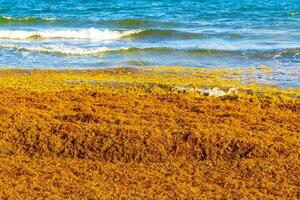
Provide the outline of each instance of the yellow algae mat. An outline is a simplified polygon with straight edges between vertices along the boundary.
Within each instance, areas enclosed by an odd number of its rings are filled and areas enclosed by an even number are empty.
[[[255,75],[273,73],[267,68],[242,70],[214,69],[191,69],[176,67],[146,67],[142,68],[120,68],[100,70],[0,70],[0,199],[26,199],[39,198],[62,199],[235,199],[300,199],[300,164],[299,160],[300,146],[300,89],[290,88],[283,89],[268,84],[264,86],[256,82]]]

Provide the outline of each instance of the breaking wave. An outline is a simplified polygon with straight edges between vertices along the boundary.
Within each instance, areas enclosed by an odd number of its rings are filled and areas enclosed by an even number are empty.
[[[144,48],[132,47],[124,47],[112,48],[104,46],[100,47],[78,47],[62,45],[51,45],[37,46],[27,45],[5,44],[0,44],[0,48],[5,49],[10,49],[18,51],[25,51],[41,53],[62,54],[66,55],[89,56],[94,56],[103,54],[108,53],[131,54],[139,54],[143,53],[158,54],[168,54],[173,53],[185,56],[234,56],[252,58],[262,58],[277,59],[285,57],[289,57],[295,59],[300,59],[300,49],[298,48],[283,49],[267,50],[260,50],[262,51],[254,50],[232,50],[210,49],[179,49],[164,47],[148,47]]]
[[[7,48],[20,51],[25,51],[41,53],[61,54],[68,55],[77,55],[82,56],[95,55],[102,54],[106,52],[108,52],[126,50],[127,48],[112,49],[107,47],[89,48],[70,47],[62,45],[60,45],[54,46],[56,45],[42,47],[30,46],[19,46],[11,44],[0,44],[0,48]]]
[[[90,28],[86,29],[74,29],[52,30],[36,30],[38,31],[32,30],[0,30],[0,38],[3,39],[12,39],[16,40],[29,39],[56,39],[60,38],[65,39],[80,39],[101,40],[112,40],[119,39],[123,37],[128,36],[132,34],[136,34],[142,31],[143,30],[129,30],[123,31],[111,30],[105,29],[107,30],[102,30],[93,28]]]

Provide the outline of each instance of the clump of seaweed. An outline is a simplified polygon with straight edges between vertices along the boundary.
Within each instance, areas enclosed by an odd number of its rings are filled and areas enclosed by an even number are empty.
[[[199,69],[169,68],[150,68],[122,68],[102,70],[71,71],[35,70],[2,70],[0,77],[0,170],[0,198],[11,198],[17,196],[21,198],[51,197],[62,198],[168,198],[172,199],[193,198],[296,198],[299,194],[299,180],[300,175],[299,154],[300,112],[299,89],[289,89],[285,90],[272,86],[244,85],[236,78],[230,80],[231,74],[239,72]],[[219,97],[207,96],[190,88],[201,88],[207,90],[215,87],[228,93],[231,88],[236,88],[240,92]],[[187,88],[185,92],[177,91],[179,87]]]

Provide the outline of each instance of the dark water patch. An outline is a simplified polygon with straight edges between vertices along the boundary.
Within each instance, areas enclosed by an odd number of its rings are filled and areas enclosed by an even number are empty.
[[[300,17],[300,12],[291,12],[287,13],[287,16],[298,17]]]
[[[100,12],[106,9],[102,8],[92,7],[90,8],[85,9],[85,11],[94,12]]]
[[[151,27],[158,27],[156,26],[163,27],[171,27],[177,25],[177,23],[173,22],[154,21],[138,19],[121,19],[119,20],[114,20],[102,21],[98,21],[98,24],[111,25],[119,27],[127,28],[131,28],[140,27],[138,28],[144,27],[142,28]]]
[[[145,66],[150,65],[150,62],[141,60],[131,60],[127,62],[126,61],[126,65],[131,66]]]
[[[0,16],[0,25],[35,25],[45,23],[53,23],[64,22],[64,20],[63,19],[55,18],[49,18],[31,17],[19,17],[19,18],[7,16]]]
[[[236,33],[229,33],[225,35],[223,35],[223,37],[233,39],[240,39],[244,36],[242,34]]]
[[[135,19],[123,19],[121,20],[113,20],[104,22],[104,23],[120,26],[130,27],[145,26],[153,25],[154,22],[147,21]]]
[[[236,51],[225,50],[211,49],[193,49],[189,50],[185,50],[184,53],[188,55],[228,55],[235,54],[238,52]]]

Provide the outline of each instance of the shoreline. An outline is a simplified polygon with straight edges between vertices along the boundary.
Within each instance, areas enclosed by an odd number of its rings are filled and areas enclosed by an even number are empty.
[[[203,90],[208,90],[217,89],[226,93],[231,89],[244,94],[253,93],[275,95],[281,95],[298,99],[300,98],[300,87],[292,87],[276,85],[270,82],[262,82],[256,79],[256,75],[270,77],[270,68],[267,67],[243,69],[239,68],[200,68],[172,67],[164,66],[158,67],[149,66],[147,67],[115,67],[95,69],[55,69],[49,68],[37,69],[39,68],[29,69],[24,68],[18,69],[4,68],[0,69],[0,86],[7,88],[14,88],[17,84],[19,89],[27,87],[33,90],[38,90],[40,86],[44,85],[43,90],[58,90],[62,90],[77,87],[79,88],[84,85],[84,87],[93,87],[105,84],[113,87],[119,85],[128,85],[128,87],[138,85],[142,86],[147,84],[152,87],[156,87],[165,92],[185,92],[206,94]]]
[[[294,85],[290,83],[281,83],[274,80],[273,81],[274,77],[270,79],[270,77],[275,76],[277,72],[272,71],[272,68],[262,65],[261,66],[244,68],[240,67],[229,68],[225,67],[209,68],[199,67],[177,66],[118,66],[95,68],[71,68],[67,67],[63,68],[45,68],[11,67],[1,67],[0,72],[21,72],[26,73],[30,72],[45,73],[49,72],[52,73],[79,73],[104,72],[113,71],[117,72],[134,71],[138,72],[147,71],[158,72],[162,70],[163,72],[167,72],[182,73],[188,72],[189,73],[206,73],[209,75],[213,75],[217,79],[221,79],[224,75],[226,79],[231,80],[238,78],[241,85],[251,85],[272,87],[276,87],[282,89],[299,89],[300,85]],[[291,76],[296,76],[300,75],[300,72],[294,72],[289,74]]]
[[[283,89],[273,86],[262,86],[258,84],[243,84],[243,71],[208,69],[196,69],[161,67],[149,67],[147,68],[122,68],[84,71],[0,70],[0,156],[0,198],[11,198],[17,195],[21,198],[49,197],[54,194],[57,198],[89,198],[194,198],[297,198],[299,189],[297,177],[300,173],[299,163],[300,101],[300,88]],[[191,88],[205,88],[210,89],[216,87],[226,92],[231,88],[237,89],[238,93],[217,97],[190,91]],[[177,88],[187,88],[183,92]]]

